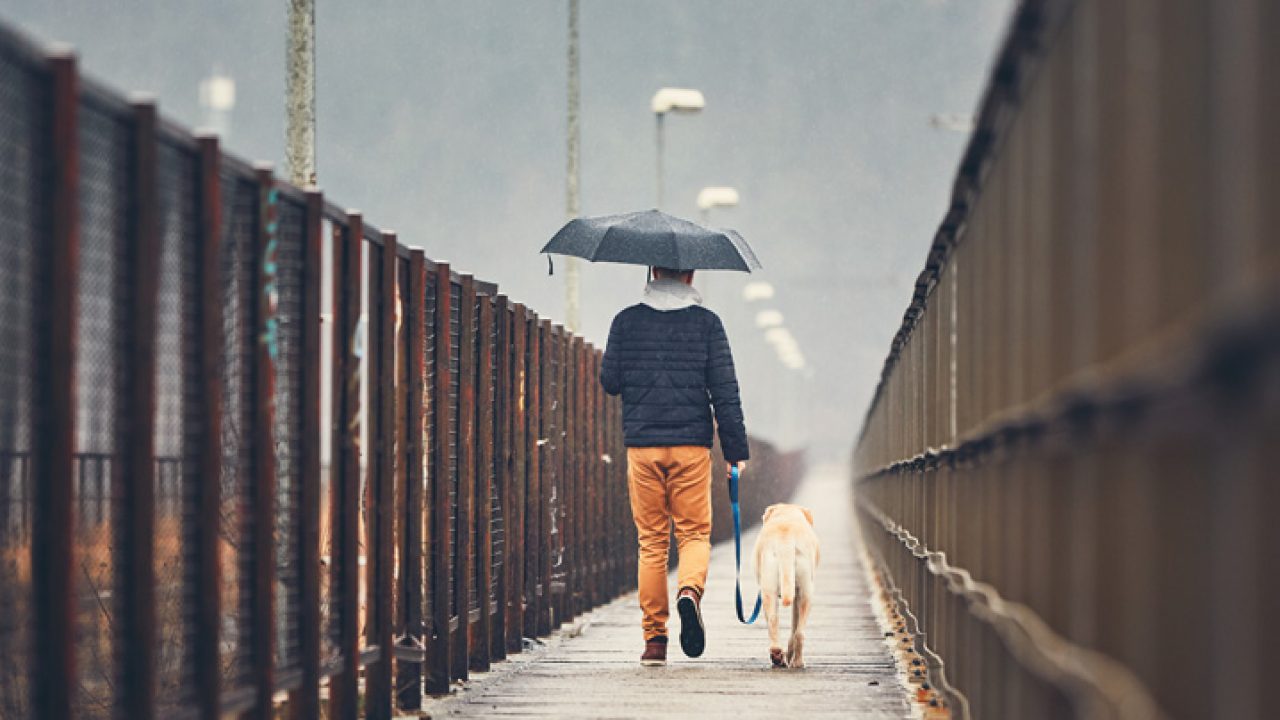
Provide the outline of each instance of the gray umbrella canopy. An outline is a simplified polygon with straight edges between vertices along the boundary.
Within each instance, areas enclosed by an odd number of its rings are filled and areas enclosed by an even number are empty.
[[[575,219],[569,222],[543,247],[541,252],[581,257],[594,262],[610,262],[686,270],[717,269],[749,272],[762,266],[744,239],[735,231],[727,229],[709,229],[654,209],[640,212]]]

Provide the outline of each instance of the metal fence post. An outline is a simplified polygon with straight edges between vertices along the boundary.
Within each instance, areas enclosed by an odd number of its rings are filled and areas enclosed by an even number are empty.
[[[475,349],[473,401],[475,470],[474,475],[475,490],[472,494],[476,507],[473,516],[476,527],[475,538],[477,545],[474,555],[478,565],[474,574],[479,615],[474,625],[474,633],[470,643],[470,668],[477,671],[489,671],[491,619],[490,594],[493,579],[492,554],[493,549],[492,526],[492,483],[494,464],[493,454],[494,446],[493,427],[494,411],[492,378],[493,362],[493,298],[484,294],[477,294],[475,304],[478,314],[474,325],[477,329],[474,345]]]
[[[199,137],[199,221],[199,327],[198,332],[201,424],[209,430],[201,435],[197,452],[199,482],[194,540],[196,546],[195,609],[195,647],[192,655],[196,688],[195,697],[202,720],[214,720],[220,716],[221,676],[220,657],[220,598],[222,578],[218,546],[221,521],[221,432],[217,431],[222,425],[222,378],[220,363],[223,351],[221,337],[223,319],[220,266],[221,220],[220,151],[216,137]]]
[[[149,101],[133,103],[133,142],[130,232],[129,244],[125,251],[131,266],[127,273],[132,291],[126,310],[128,340],[122,365],[127,373],[122,417],[130,431],[124,442],[115,481],[122,508],[119,551],[124,565],[119,568],[121,641],[125,649],[121,655],[121,710],[127,717],[144,719],[155,717],[156,675],[156,622],[154,562],[155,506],[154,432],[156,332],[159,242],[156,165],[156,107]]]
[[[513,343],[511,305],[507,296],[500,294],[495,299],[493,314],[496,336],[493,350],[494,374],[496,381],[494,392],[494,405],[491,411],[490,425],[494,434],[493,451],[493,476],[502,526],[502,563],[500,568],[493,570],[496,585],[494,609],[490,631],[490,654],[492,661],[506,658],[507,620],[511,585],[509,569],[512,564],[511,542],[512,506],[511,500],[512,484],[512,461],[511,432],[513,411],[512,398],[511,365]]]
[[[474,321],[476,292],[473,276],[463,274],[460,279],[459,346],[460,350],[457,407],[457,488],[456,495],[458,527],[456,533],[454,567],[454,584],[459,624],[454,645],[453,672],[455,678],[466,680],[469,675],[472,626],[476,620],[471,609],[471,593],[479,591],[475,587],[475,542],[476,520],[475,493],[476,456],[475,389],[475,342]]]
[[[334,326],[333,351],[333,389],[331,481],[331,531],[334,537],[331,594],[340,597],[336,614],[336,641],[343,663],[340,671],[330,679],[329,717],[352,720],[358,716],[358,680],[360,661],[359,608],[359,460],[361,432],[360,413],[360,388],[362,365],[357,346],[363,285],[362,260],[363,219],[359,213],[348,213],[345,226],[334,224],[333,239]]]
[[[424,444],[426,429],[424,410],[426,347],[424,310],[426,302],[426,270],[424,253],[420,250],[411,250],[409,265],[409,286],[404,296],[405,308],[404,317],[408,335],[407,372],[406,444],[400,454],[408,465],[403,500],[404,506],[399,514],[403,527],[400,550],[400,602],[401,624],[409,646],[424,636],[423,591],[426,578],[423,572],[423,535],[426,510],[424,467]],[[422,662],[398,660],[396,680],[399,707],[407,709],[421,708],[422,676]]]
[[[252,715],[265,720],[271,717],[274,692],[274,654],[276,645],[274,584],[275,580],[275,546],[274,537],[276,488],[274,439],[273,432],[275,371],[274,360],[267,336],[267,326],[275,317],[275,246],[278,230],[277,190],[270,166],[260,165],[255,168],[258,196],[254,251],[258,258],[253,329],[255,334],[252,429],[251,436],[253,459],[252,495],[253,553],[252,607],[250,623],[256,702]]]
[[[528,378],[529,324],[525,307],[522,303],[513,303],[510,324],[513,339],[511,353],[511,371],[512,399],[510,416],[511,428],[512,471],[509,496],[507,533],[508,551],[507,573],[508,577],[507,627],[506,648],[509,653],[521,652],[524,627],[524,609],[528,590],[525,573],[527,509],[527,495],[529,464],[528,418],[532,408],[529,397],[531,387]]]
[[[78,76],[75,56],[67,52],[48,59],[51,83],[48,136],[50,150],[48,217],[40,219],[50,230],[50,247],[31,287],[41,296],[31,298],[33,308],[44,308],[45,323],[36,323],[32,361],[37,392],[48,401],[34,404],[31,485],[32,498],[31,579],[33,621],[30,682],[32,716],[60,720],[71,717],[76,677],[76,619],[73,568],[75,517],[73,506],[76,399],[76,280],[79,269],[79,157],[77,120]],[[49,287],[62,289],[45,298],[44,294]]]
[[[304,224],[303,304],[302,309],[303,361],[300,368],[302,453],[299,495],[300,525],[300,541],[298,549],[299,575],[299,647],[302,678],[300,687],[291,694],[290,705],[297,720],[318,716],[320,708],[319,698],[321,637],[320,590],[320,514],[321,510],[320,461],[321,420],[320,413],[321,375],[321,272],[323,196],[317,191],[306,192]]]
[[[541,486],[542,472],[542,367],[541,356],[544,343],[541,323],[535,313],[531,313],[526,321],[528,334],[527,379],[527,430],[526,434],[527,476],[524,509],[524,604],[522,628],[525,637],[537,637],[537,619],[544,600],[540,576],[540,562],[542,522]]]
[[[451,479],[449,416],[449,400],[451,377],[450,317],[452,302],[450,290],[451,274],[449,264],[439,262],[435,269],[434,289],[435,293],[434,343],[435,383],[432,389],[431,410],[434,416],[434,436],[431,440],[431,536],[432,595],[431,641],[428,647],[428,669],[427,692],[435,695],[448,694],[451,685],[450,619],[450,600],[449,595],[451,564],[448,554],[451,518],[449,491]]]

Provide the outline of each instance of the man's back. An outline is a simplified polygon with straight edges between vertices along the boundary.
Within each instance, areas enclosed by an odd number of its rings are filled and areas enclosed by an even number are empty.
[[[656,447],[690,445],[711,446],[713,438],[712,411],[720,427],[721,443],[727,462],[747,460],[749,452],[730,347],[719,316],[694,302],[681,303],[662,297],[652,300],[647,292],[646,302],[624,309],[613,321],[600,375],[605,392],[622,396],[624,407],[624,433],[628,447]],[[661,280],[650,285],[663,287]]]

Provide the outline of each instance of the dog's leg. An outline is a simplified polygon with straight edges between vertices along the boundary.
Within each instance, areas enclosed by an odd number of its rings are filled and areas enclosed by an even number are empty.
[[[798,558],[797,565],[797,577],[796,600],[793,608],[792,629],[786,657],[787,666],[797,668],[804,668],[803,648],[804,638],[804,628],[807,622],[813,591],[813,576],[812,567],[806,558]]]
[[[767,622],[770,647],[769,653],[772,664],[776,667],[784,666],[783,652],[779,637],[778,597],[772,592],[765,592],[762,596],[763,611]]]

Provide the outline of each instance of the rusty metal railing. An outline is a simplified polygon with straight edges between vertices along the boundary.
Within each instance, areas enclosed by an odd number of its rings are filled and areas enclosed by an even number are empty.
[[[395,708],[412,709],[537,637],[634,587],[636,539],[626,489],[620,402],[600,391],[601,350],[499,292],[497,286],[451,269],[321,195],[277,180],[268,166],[251,166],[159,116],[151,101],[130,102],[79,75],[72,54],[51,54],[0,24],[0,603],[0,718],[273,717],[285,705],[295,718],[389,718]],[[802,460],[760,443],[757,463],[786,493],[798,482]]]
[[[284,695],[295,717],[335,717],[389,718],[395,705],[408,709],[522,646],[522,636],[541,634],[632,587],[634,540],[625,487],[619,402],[598,390],[600,350],[499,293],[496,286],[453,271],[309,189],[295,188],[221,151],[214,137],[196,137],[159,117],[150,101],[129,102],[79,75],[73,55],[53,54],[0,26],[0,296],[0,591],[7,619],[0,623],[0,717],[271,717]],[[552,549],[567,559],[553,583]],[[549,538],[552,497],[559,538]]]
[[[907,620],[916,649],[953,715],[964,717],[1264,717],[1272,649],[1280,639],[1274,609],[1278,583],[1265,564],[1280,541],[1268,511],[1280,492],[1280,245],[1272,236],[1280,202],[1280,137],[1273,130],[1280,94],[1271,70],[1280,60],[1280,8],[1268,2],[1030,0],[1020,3],[996,62],[952,198],[887,361],[855,451],[859,521],[875,566]]]

